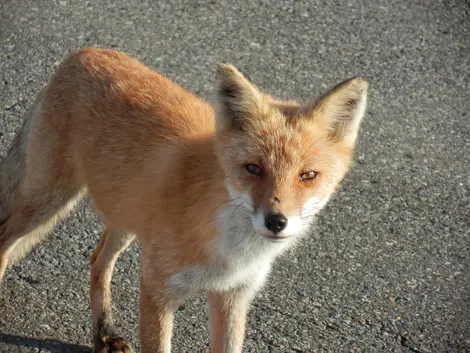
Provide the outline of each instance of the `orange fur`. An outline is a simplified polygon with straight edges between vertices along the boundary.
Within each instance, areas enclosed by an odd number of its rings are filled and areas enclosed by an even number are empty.
[[[278,101],[261,91],[232,65],[220,65],[217,78],[216,109],[193,94],[123,53],[111,50],[88,48],[74,53],[62,63],[34,106],[14,146],[0,169],[5,175],[7,166],[17,162],[18,183],[0,188],[0,201],[6,221],[0,225],[0,279],[11,255],[19,251],[25,239],[31,239],[38,228],[50,229],[58,216],[65,216],[65,203],[78,199],[87,191],[109,230],[105,232],[92,258],[92,307],[96,339],[95,351],[104,351],[112,321],[110,313],[110,280],[114,263],[131,238],[124,234],[135,234],[142,244],[141,315],[142,352],[169,352],[174,309],[197,289],[209,291],[213,352],[238,353],[242,348],[245,318],[251,298],[262,285],[274,258],[308,230],[311,220],[327,201],[348,170],[365,104],[367,85],[365,80],[357,78],[345,82],[311,104]],[[264,219],[269,214],[286,216],[287,227],[275,235]],[[255,164],[261,171],[260,175],[249,174],[246,164]],[[302,177],[309,173],[317,176],[310,181]]]

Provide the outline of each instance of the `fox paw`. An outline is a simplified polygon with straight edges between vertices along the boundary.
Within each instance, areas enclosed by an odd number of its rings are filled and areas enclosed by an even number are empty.
[[[100,342],[99,346],[94,348],[94,353],[134,353],[131,347],[122,337],[116,336],[112,337],[106,336],[102,336]]]

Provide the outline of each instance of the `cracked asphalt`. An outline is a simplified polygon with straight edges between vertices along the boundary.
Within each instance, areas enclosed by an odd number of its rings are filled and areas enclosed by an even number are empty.
[[[470,352],[470,208],[469,197],[470,175],[470,6],[467,0],[375,0],[326,1],[314,0],[215,1],[81,0],[1,0],[0,5],[0,155],[4,155],[30,103],[68,52],[86,46],[114,47],[127,52],[205,98],[210,100],[217,61],[230,61],[243,70],[264,89],[281,98],[312,99],[340,81],[355,75],[366,75],[371,83],[369,107],[362,127],[355,164],[338,193],[321,214],[315,231],[297,250],[278,260],[269,282],[255,300],[248,321],[244,352]],[[72,217],[58,225],[53,234],[7,274],[0,296],[0,352],[91,352],[91,319],[89,301],[89,258],[102,226],[85,201]],[[132,247],[119,260],[113,281],[115,318],[120,332],[138,348],[138,246]],[[173,352],[200,352],[207,346],[207,321],[204,296],[195,297],[177,312]]]

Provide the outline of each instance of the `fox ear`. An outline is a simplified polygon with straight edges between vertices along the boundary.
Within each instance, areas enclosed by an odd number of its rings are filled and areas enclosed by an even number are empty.
[[[360,124],[364,115],[366,107],[368,84],[367,79],[360,77],[354,77],[339,84],[332,89],[318,100],[314,107],[313,115],[316,120],[318,115],[323,121],[329,131],[329,137],[333,140],[339,142],[343,142],[352,146],[356,140]]]
[[[243,130],[245,120],[251,117],[256,116],[259,111],[260,104],[262,97],[261,93],[248,77],[244,75],[231,64],[221,63],[218,67],[216,79],[216,123],[218,128],[229,128]]]

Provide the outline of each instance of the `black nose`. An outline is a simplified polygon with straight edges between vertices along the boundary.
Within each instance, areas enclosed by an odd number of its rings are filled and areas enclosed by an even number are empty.
[[[287,219],[284,215],[276,213],[271,213],[265,216],[265,227],[274,233],[278,233],[287,227]]]

